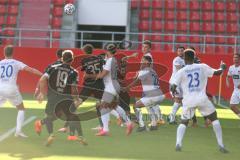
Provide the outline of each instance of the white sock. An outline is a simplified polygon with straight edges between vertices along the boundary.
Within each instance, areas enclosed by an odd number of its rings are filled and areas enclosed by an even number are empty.
[[[240,119],[240,113],[238,114],[237,114]]]
[[[219,120],[216,120],[212,122],[213,128],[214,131],[216,136],[217,140],[219,146],[224,147],[223,143],[222,134],[222,130]]]
[[[174,102],[172,110],[172,113],[171,114],[175,117],[178,110],[180,106],[180,104],[175,102]]]
[[[118,120],[120,117],[120,116],[118,112],[114,109],[112,111],[111,109],[111,113],[110,111],[111,115],[112,115],[116,117]]]
[[[157,124],[157,122],[155,121],[157,121],[154,109],[152,108],[154,107],[146,107],[148,111],[149,117],[150,115],[151,122],[151,126],[156,126]]]
[[[141,109],[140,108],[136,108],[135,110],[137,118],[139,123],[139,127],[144,127],[145,125],[144,124],[143,117],[141,111]]]
[[[131,121],[130,120],[126,114],[126,112],[124,111],[122,107],[118,106],[117,106],[116,110],[120,116],[126,123],[127,124],[131,123]]]
[[[156,116],[157,120],[158,121],[162,119],[162,116],[161,111],[159,105],[157,105],[153,107],[154,112]]]
[[[103,108],[100,110],[101,114],[101,118],[103,125],[103,130],[108,132],[109,131],[109,127],[110,113],[109,114],[110,110],[110,109]]]
[[[182,146],[182,141],[185,133],[186,127],[184,124],[180,124],[177,129],[177,134],[176,145],[178,145]]]
[[[16,133],[18,133],[22,131],[22,127],[25,117],[25,111],[23,110],[19,110],[17,115],[16,128]]]

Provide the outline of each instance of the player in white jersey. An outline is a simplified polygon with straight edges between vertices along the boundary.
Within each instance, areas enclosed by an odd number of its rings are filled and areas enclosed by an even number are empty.
[[[33,68],[29,67],[25,64],[17,60],[13,59],[14,46],[10,45],[9,45],[4,48],[4,53],[5,59],[1,60],[0,63],[0,106],[6,102],[7,101],[8,101],[18,109],[18,112],[16,124],[16,129],[15,136],[18,137],[22,137],[26,138],[27,137],[22,131],[22,126],[24,121],[25,109],[23,103],[22,97],[19,91],[17,84],[17,79],[19,71],[23,70],[39,76],[43,75],[42,74],[41,72]]]
[[[179,70],[185,66],[184,58],[184,54],[183,53],[185,48],[181,46],[177,48],[177,57],[174,58],[172,65],[172,73],[171,77],[169,81],[170,85],[171,85],[176,76],[176,74]],[[168,120],[170,124],[175,124],[175,117],[177,112],[179,108],[182,104],[182,89],[179,87],[177,88],[178,94],[175,95],[171,94],[173,97],[174,103],[172,109],[172,111],[168,117]]]
[[[133,86],[139,81],[141,81],[142,86],[143,90],[143,97],[135,103],[134,108],[139,108],[144,107],[149,108],[154,106],[159,105],[160,101],[161,103],[165,97],[160,89],[159,84],[159,79],[157,74],[151,66],[152,66],[152,58],[149,56],[143,56],[141,63],[141,69],[137,74],[136,79],[129,85],[125,88],[124,89],[124,90],[128,90]],[[139,129],[137,130],[143,130],[143,128],[146,129],[145,125],[142,119],[142,114],[138,114],[139,110],[137,110],[136,109],[139,123]],[[156,130],[157,128],[157,119],[156,119],[154,114],[151,115],[151,123],[150,130]]]
[[[101,118],[103,124],[103,128],[95,135],[98,136],[105,136],[109,135],[109,124],[110,114],[111,110],[115,109],[121,117],[126,123],[127,127],[126,134],[128,135],[132,132],[133,126],[132,122],[130,120],[126,114],[126,113],[118,104],[120,88],[117,75],[118,70],[118,66],[117,61],[114,56],[114,55],[117,51],[117,47],[113,44],[109,44],[107,47],[106,58],[106,62],[104,66],[103,67],[103,71],[96,75],[86,75],[86,77],[98,79],[103,79],[104,83],[104,92],[102,96],[102,99],[98,107],[100,108]]]
[[[240,110],[238,109],[238,105],[240,102],[240,55],[238,54],[234,54],[233,57],[233,61],[234,65],[230,66],[226,79],[226,83],[228,88],[229,86],[229,80],[232,76],[234,88],[230,101],[230,106],[233,112],[240,118]]]
[[[222,138],[222,131],[220,123],[217,117],[217,114],[214,106],[208,98],[206,94],[206,86],[209,78],[215,75],[221,75],[226,67],[226,65],[222,63],[220,66],[220,69],[216,70],[212,68],[205,64],[194,64],[194,50],[190,49],[186,49],[184,52],[184,57],[186,66],[182,69],[178,71],[171,87],[171,91],[175,94],[177,93],[176,87],[179,86],[183,89],[183,99],[182,101],[183,105],[183,109],[181,117],[181,123],[178,127],[177,132],[176,147],[176,151],[181,151],[182,144],[182,140],[184,136],[189,120],[193,117],[196,107],[203,116],[211,120],[220,150],[223,154],[229,152],[225,149]]]

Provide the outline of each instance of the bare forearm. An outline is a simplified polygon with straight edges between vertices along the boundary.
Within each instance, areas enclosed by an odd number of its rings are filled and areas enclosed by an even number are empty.
[[[41,76],[43,75],[42,72],[41,72],[38,70],[34,68],[28,67],[28,66],[24,68],[25,69],[23,70],[36,75]]]

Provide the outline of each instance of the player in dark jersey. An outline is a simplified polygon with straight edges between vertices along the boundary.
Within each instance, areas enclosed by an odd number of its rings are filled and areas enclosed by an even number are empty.
[[[79,117],[75,114],[73,114],[77,107],[82,101],[79,99],[77,86],[78,82],[78,72],[70,66],[73,60],[73,52],[70,50],[65,50],[63,53],[63,63],[52,65],[41,78],[39,84],[40,88],[40,92],[37,98],[40,104],[44,98],[44,94],[43,90],[48,83],[48,88],[47,97],[48,101],[45,109],[46,117],[45,119],[35,121],[35,130],[39,135],[41,132],[42,125],[46,125],[49,135],[47,141],[46,146],[48,146],[52,143],[54,139],[53,128],[53,121],[59,118],[69,122],[70,128],[70,133],[68,139],[71,140],[76,140],[85,145],[87,144],[82,136],[82,132]],[[75,136],[75,130],[78,134],[78,137]]]

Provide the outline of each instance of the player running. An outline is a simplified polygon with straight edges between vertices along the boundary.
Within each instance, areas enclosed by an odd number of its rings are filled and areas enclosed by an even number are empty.
[[[234,64],[229,68],[228,73],[226,79],[226,84],[228,88],[229,86],[229,79],[232,78],[233,82],[234,88],[230,101],[230,107],[233,112],[240,118],[240,110],[239,110],[237,105],[240,103],[240,55],[236,53],[236,54],[233,55],[233,62]]]
[[[143,90],[143,97],[135,103],[134,108],[139,108],[143,107],[143,106],[147,108],[155,106],[157,106],[163,101],[165,97],[162,92],[159,86],[159,81],[157,73],[156,73],[152,67],[152,58],[149,56],[143,56],[141,63],[141,70],[138,72],[137,77],[132,83],[122,90],[128,91],[128,90],[132,87],[139,81],[141,81],[142,86]],[[143,120],[142,119],[142,114],[138,114],[140,110],[136,110],[137,112],[136,114],[138,119],[139,125],[139,129],[137,130],[146,130],[146,128]],[[153,112],[150,116],[151,116],[151,121],[150,130],[157,130],[157,120]]]
[[[39,71],[35,69],[30,67],[23,63],[17,60],[13,59],[14,47],[11,45],[9,45],[4,48],[4,55],[5,59],[1,60],[0,63],[0,106],[6,102],[7,101],[8,101],[17,108],[18,111],[16,125],[16,129],[15,136],[17,137],[21,137],[26,138],[27,136],[22,132],[22,128],[25,116],[25,109],[22,98],[21,94],[16,83],[19,71],[26,71],[33,74],[40,76],[43,74]]]
[[[75,112],[76,108],[81,102],[78,96],[78,91],[77,87],[78,81],[78,72],[70,66],[74,58],[72,50],[64,50],[62,59],[63,63],[52,65],[42,77],[41,77],[39,85],[40,87],[40,92],[36,99],[41,103],[44,98],[44,88],[48,83],[48,91],[47,96],[48,100],[45,111],[46,115],[45,119],[35,121],[35,129],[36,133],[41,134],[42,125],[46,125],[49,136],[47,140],[46,145],[47,146],[51,145],[55,137],[53,133],[53,123],[56,119],[60,118],[69,122],[70,127],[70,131],[68,139],[70,140],[74,140],[78,141],[82,144],[86,145],[87,144],[82,135],[82,131],[79,118],[76,114],[72,113]],[[78,134],[78,137],[75,136],[75,130]]]
[[[184,58],[186,66],[183,69],[179,70],[175,77],[175,78],[172,82],[171,90],[174,95],[177,91],[176,88],[180,86],[183,90],[183,99],[182,101],[183,105],[183,109],[181,117],[181,123],[178,127],[177,132],[176,151],[181,151],[182,146],[182,142],[185,132],[187,126],[189,121],[193,116],[197,107],[202,115],[212,121],[213,129],[215,133],[217,140],[219,146],[220,152],[225,153],[229,152],[225,148],[223,143],[222,136],[222,129],[219,121],[217,117],[217,113],[214,106],[208,98],[206,94],[206,87],[208,79],[214,75],[221,75],[227,66],[223,62],[220,66],[220,69],[216,70],[212,68],[205,64],[194,64],[194,50],[190,49],[186,49],[184,52]]]

